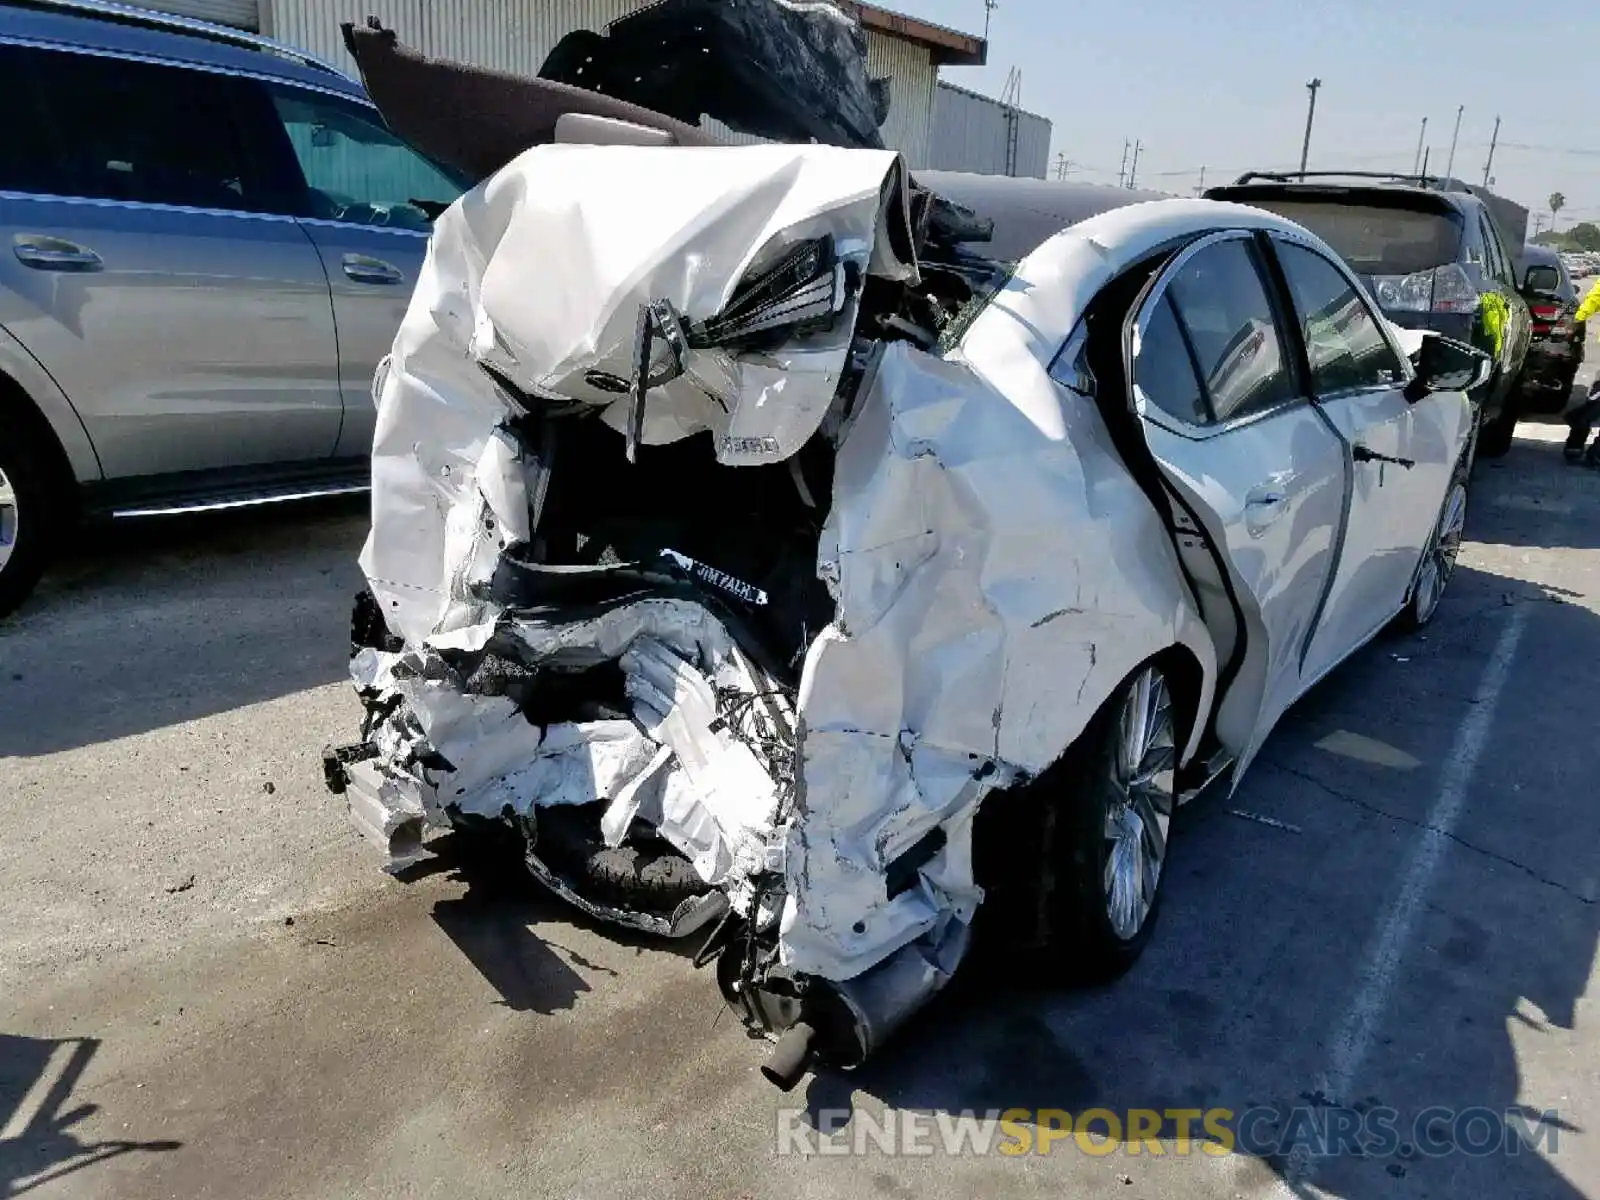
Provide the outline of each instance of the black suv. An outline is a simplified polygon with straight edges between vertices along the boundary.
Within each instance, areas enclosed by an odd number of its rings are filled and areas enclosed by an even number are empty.
[[[1432,177],[1379,175],[1356,172],[1295,173],[1289,174],[1248,173],[1233,184],[1207,190],[1205,197],[1261,207],[1287,217],[1310,230],[1337,251],[1362,278],[1385,315],[1394,325],[1431,330],[1478,347],[1495,359],[1495,374],[1473,398],[1481,405],[1478,453],[1491,458],[1509,451],[1518,414],[1523,371],[1532,333],[1532,317],[1518,286],[1517,263],[1490,208],[1478,195]]]
[[[1532,335],[1523,375],[1527,393],[1525,403],[1548,411],[1563,412],[1570,399],[1577,371],[1584,359],[1585,323],[1575,320],[1580,298],[1560,254],[1546,246],[1530,245],[1524,247],[1522,289],[1532,312]]]

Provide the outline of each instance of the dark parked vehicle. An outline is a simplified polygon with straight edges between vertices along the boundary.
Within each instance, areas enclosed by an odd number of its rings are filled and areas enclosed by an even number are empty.
[[[1570,399],[1577,371],[1584,359],[1585,323],[1575,320],[1581,298],[1559,253],[1545,246],[1530,245],[1524,248],[1522,290],[1530,309],[1532,321],[1531,339],[1524,370],[1525,404],[1548,411],[1563,411]]]
[[[1480,407],[1477,453],[1493,458],[1509,451],[1519,411],[1524,364],[1532,336],[1532,315],[1519,287],[1518,266],[1489,204],[1472,191],[1446,186],[1437,178],[1348,172],[1312,172],[1288,174],[1247,173],[1234,184],[1207,190],[1207,198],[1249,204],[1278,213],[1310,229],[1341,254],[1361,278],[1389,321],[1404,328],[1428,329],[1477,347],[1495,359],[1494,374],[1473,397]]]

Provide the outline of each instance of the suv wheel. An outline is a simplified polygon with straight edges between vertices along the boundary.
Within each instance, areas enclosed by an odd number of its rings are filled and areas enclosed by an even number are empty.
[[[28,427],[6,415],[0,413],[0,618],[17,607],[35,586],[43,570],[54,526],[59,515],[59,505],[51,503],[50,488],[44,472],[46,449]]]

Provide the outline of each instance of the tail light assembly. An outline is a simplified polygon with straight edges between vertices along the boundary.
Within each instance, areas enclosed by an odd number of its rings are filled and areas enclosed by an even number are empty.
[[[1476,311],[1480,298],[1479,291],[1460,264],[1450,263],[1433,269],[1404,275],[1376,276],[1373,280],[1373,288],[1380,305],[1387,310],[1397,312],[1468,313]]]

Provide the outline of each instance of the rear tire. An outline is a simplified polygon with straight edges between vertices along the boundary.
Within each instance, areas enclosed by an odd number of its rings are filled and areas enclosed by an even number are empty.
[[[1044,967],[1050,977],[1085,983],[1105,983],[1120,977],[1135,963],[1149,941],[1158,916],[1176,793],[1178,722],[1172,691],[1160,667],[1152,663],[1137,670],[1099,711],[1057,767],[1053,783],[1056,833],[1054,891],[1047,898],[1051,916],[1051,934]]]
[[[46,565],[63,508],[46,470],[51,448],[43,444],[31,425],[12,414],[0,410],[0,618],[14,610],[34,588]]]
[[[1433,620],[1457,563],[1467,511],[1468,479],[1465,470],[1458,470],[1453,477],[1442,504],[1440,514],[1420,565],[1418,574],[1405,608],[1396,620],[1396,625],[1403,631],[1419,631]]]

